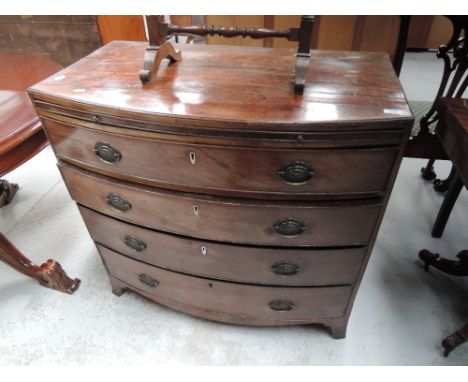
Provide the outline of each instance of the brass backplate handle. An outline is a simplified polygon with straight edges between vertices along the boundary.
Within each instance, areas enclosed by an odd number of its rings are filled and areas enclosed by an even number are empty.
[[[290,311],[294,308],[294,304],[292,301],[284,299],[278,299],[271,301],[269,304],[270,308],[275,311],[281,311],[283,312]]]
[[[127,235],[124,240],[126,245],[131,248],[138,252],[143,252],[146,248],[147,247],[145,242],[135,236],[131,235]]]
[[[282,262],[277,262],[272,265],[271,268],[273,272],[273,273],[277,274],[281,276],[292,276],[298,273],[300,268],[299,265],[296,264],[292,262],[286,261],[280,261]]]
[[[118,195],[113,193],[109,193],[106,198],[106,202],[111,206],[119,211],[124,212],[125,212],[129,211],[132,207],[131,203],[122,197]]]
[[[281,168],[277,172],[278,176],[286,183],[292,185],[303,185],[315,175],[316,175],[315,171],[308,165],[301,161],[295,161],[289,163]]]
[[[159,284],[159,282],[148,274],[142,273],[143,274],[139,274],[139,278],[140,282],[152,288],[154,288],[158,286]]]
[[[277,233],[285,237],[294,237],[298,235],[303,233],[305,229],[305,225],[301,222],[295,219],[291,218],[284,218],[277,221],[273,224],[273,227]]]
[[[100,159],[106,163],[113,164],[118,163],[121,159],[121,153],[111,145],[108,143],[100,142],[95,143],[94,152],[98,157]]]

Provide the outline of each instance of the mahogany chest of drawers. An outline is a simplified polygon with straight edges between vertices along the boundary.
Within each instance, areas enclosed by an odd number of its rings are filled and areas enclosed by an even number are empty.
[[[115,295],[129,289],[179,311],[221,322],[252,325],[321,324],[330,328],[333,337],[344,338],[348,319],[395,179],[412,122],[412,114],[386,54],[313,51],[304,96],[295,96],[291,88],[293,50],[215,46],[179,46],[184,57],[178,64],[163,66],[150,84],[142,85],[138,77],[146,44],[137,42],[113,42],[30,89],[30,94],[57,157],[59,168],[105,264]]]

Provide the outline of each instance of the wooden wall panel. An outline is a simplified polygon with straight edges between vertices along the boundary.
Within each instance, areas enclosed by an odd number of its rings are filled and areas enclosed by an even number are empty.
[[[362,51],[384,51],[393,57],[396,47],[400,24],[400,20],[398,16],[358,16],[356,27],[355,36],[353,43],[353,50]]]
[[[425,16],[417,15],[411,17],[411,21],[410,23],[407,44],[407,48],[425,48],[430,31],[434,16]]]
[[[352,50],[354,38],[354,34],[357,20],[357,16],[320,16],[319,30],[318,33],[317,49],[334,50]]]
[[[69,65],[95,50],[101,46],[101,42],[95,16],[0,16],[0,50],[21,53],[35,54],[45,56],[63,66]]]
[[[301,16],[287,15],[288,16],[283,15],[274,16],[274,24],[273,28],[279,30],[288,29],[292,27],[299,27],[300,23]],[[297,49],[298,43],[289,41],[283,38],[273,38],[273,47],[286,48],[292,48]]]
[[[97,19],[102,42],[104,44],[114,40],[146,41],[146,37],[143,16],[139,15],[128,15],[124,16],[97,16]]]
[[[442,44],[446,44],[449,40],[453,32],[452,24],[446,17],[440,16],[434,16],[433,19],[431,28],[426,42],[425,47],[429,49],[434,49],[438,48]]]

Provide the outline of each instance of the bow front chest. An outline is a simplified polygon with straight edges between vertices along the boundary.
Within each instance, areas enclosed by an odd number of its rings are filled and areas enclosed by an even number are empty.
[[[58,159],[58,165],[71,196],[75,200],[107,270],[115,295],[129,289],[174,309],[208,319],[235,324],[262,325],[323,324],[337,339],[345,336],[347,323],[399,166],[413,118],[387,54],[312,51],[304,94],[297,97],[292,90],[294,51],[281,49],[179,45],[183,59],[174,65],[163,64],[153,81],[142,86],[138,74],[143,64],[145,42],[112,42],[28,90]]]

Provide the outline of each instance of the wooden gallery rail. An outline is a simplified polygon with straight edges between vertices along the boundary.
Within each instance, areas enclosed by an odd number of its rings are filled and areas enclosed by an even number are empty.
[[[298,41],[298,46],[294,76],[294,90],[295,94],[303,94],[308,65],[309,65],[312,30],[314,20],[314,16],[301,16],[300,28],[291,28],[279,31],[271,29],[263,28],[231,27],[221,27],[201,25],[197,26],[191,25],[187,26],[183,26],[171,24],[164,21],[164,16],[159,15],[157,16],[146,16],[149,39],[149,46],[146,50],[144,60],[144,67],[140,72],[140,78],[143,83],[148,83],[152,77],[157,72],[161,62],[164,58],[168,58],[173,63],[181,60],[181,55],[168,40],[173,35],[180,35],[211,36],[218,35],[224,37],[231,38],[239,36],[248,37],[255,39],[270,38],[285,38],[289,41]]]

